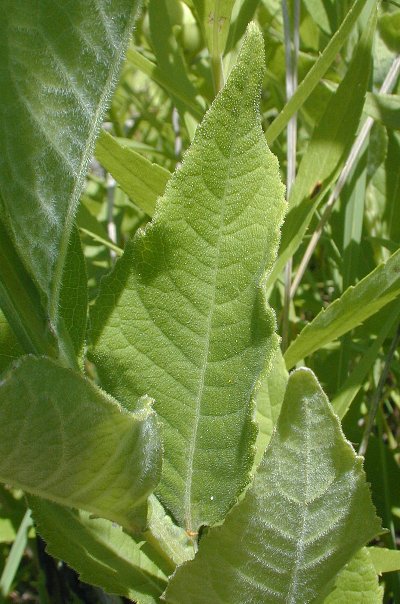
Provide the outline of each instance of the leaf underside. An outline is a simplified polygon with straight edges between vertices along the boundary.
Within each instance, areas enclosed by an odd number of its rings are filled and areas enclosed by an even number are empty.
[[[260,281],[275,257],[285,202],[276,159],[268,149],[261,127],[258,106],[264,67],[263,39],[257,29],[251,26],[238,60],[225,87],[207,113],[183,162],[168,183],[165,195],[158,202],[153,220],[144,231],[138,233],[108,279],[104,280],[92,317],[94,348],[92,355],[104,387],[129,408],[136,397],[147,393],[156,400],[156,410],[162,420],[164,451],[163,474],[158,492],[162,501],[180,525],[191,531],[222,519],[248,480],[256,431],[252,418],[254,407],[252,393],[276,346],[273,312],[267,308]]]
[[[0,87],[2,94],[0,121],[0,154],[1,212],[19,253],[29,272],[36,280],[47,300],[51,319],[56,317],[64,263],[76,208],[84,182],[95,139],[113,89],[138,7],[137,0],[89,0],[67,4],[62,0],[37,0],[28,3],[5,0],[2,4],[2,18],[0,22]]]
[[[82,508],[98,516],[110,519],[128,528],[134,528],[143,521],[143,506],[159,479],[161,456],[156,418],[148,401],[142,400],[143,408],[136,416],[121,408],[117,403],[80,375],[45,358],[22,357],[0,383],[0,481],[67,506]]]
[[[356,456],[351,446],[345,439],[338,420],[312,372],[302,368],[290,376],[277,428],[255,476],[253,484],[241,502],[231,510],[222,526],[213,528],[200,542],[199,551],[195,558],[178,568],[167,589],[166,598],[170,604],[226,604],[232,602],[239,604],[290,603],[294,604],[318,601],[326,592],[339,570],[358,550],[380,531],[380,523],[375,514],[360,458]]]

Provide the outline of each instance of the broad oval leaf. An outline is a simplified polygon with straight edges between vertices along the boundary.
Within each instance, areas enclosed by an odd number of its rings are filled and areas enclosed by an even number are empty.
[[[199,551],[195,558],[177,569],[166,591],[166,601],[171,604],[225,604],[233,602],[237,604],[259,604],[272,603],[293,604],[314,602],[326,595],[335,576],[357,551],[380,531],[380,523],[375,513],[361,461],[343,435],[340,424],[313,373],[307,369],[300,369],[290,376],[277,428],[254,478],[254,482],[242,501],[231,510],[222,526],[213,528],[200,542]]]
[[[110,519],[128,528],[134,528],[147,498],[158,482],[161,463],[161,454],[156,417],[149,400],[142,400],[142,410],[135,414],[129,412],[79,374],[61,367],[49,359],[23,356],[0,382],[0,481],[67,506],[82,508],[98,516]]]
[[[267,308],[261,282],[266,271],[274,261],[285,204],[277,161],[268,148],[261,128],[258,104],[264,68],[263,39],[254,25],[249,31],[239,58],[226,85],[206,115],[180,168],[169,181],[164,197],[159,200],[152,223],[136,236],[108,279],[104,280],[92,317],[94,348],[93,355],[103,386],[129,408],[134,398],[148,392],[156,401],[156,409],[163,422],[164,459],[162,480],[158,492],[163,503],[180,525],[191,531],[222,519],[248,480],[256,431],[253,420],[254,404],[251,398],[255,386],[271,357],[277,342],[273,312]]]
[[[49,313],[52,320],[56,318],[64,263],[75,212],[98,131],[116,80],[138,6],[137,0],[78,0],[67,4],[62,0],[35,0],[34,4],[6,0],[2,4],[2,18],[0,22],[0,87],[2,94],[0,125],[0,156],[1,210],[19,253],[32,277],[36,280],[48,300]]]

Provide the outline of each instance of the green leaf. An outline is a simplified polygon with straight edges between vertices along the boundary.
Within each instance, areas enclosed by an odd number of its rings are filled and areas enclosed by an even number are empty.
[[[372,548],[362,548],[340,572],[335,581],[335,588],[324,601],[324,604],[378,604],[382,602],[384,590],[379,585],[378,577],[372,560],[370,554]]]
[[[85,204],[85,202],[88,198],[86,196],[82,196],[81,200],[82,202],[78,208],[77,219],[77,225],[81,233],[89,236],[96,242],[114,251],[119,256],[123,254],[123,250],[114,244],[110,239],[103,225],[90,211]]]
[[[153,214],[157,198],[163,195],[166,186],[171,174],[165,169],[151,162],[133,150],[128,148],[104,131],[102,131],[96,145],[96,157],[106,170],[110,172],[123,190],[130,198],[136,204],[150,216]]]
[[[338,420],[312,372],[305,368],[291,374],[277,427],[254,478],[254,482],[241,502],[231,510],[222,526],[211,529],[200,542],[198,555],[177,569],[167,589],[166,598],[169,604],[198,604],[235,602],[235,604],[300,603],[319,601],[325,594],[337,573],[357,551],[380,531],[380,523],[375,514],[360,458],[345,439]]]
[[[16,337],[4,315],[0,309],[0,373],[14,360],[25,353],[19,344]]]
[[[166,73],[156,65],[133,48],[129,48],[127,52],[127,58],[130,63],[150,78],[160,86],[165,89],[168,94],[178,99],[180,103],[182,103],[187,111],[197,120],[201,119],[203,117],[204,111],[197,101],[195,103],[192,98],[188,96],[186,90],[176,85],[176,82],[172,82]]]
[[[128,528],[135,526],[136,516],[158,481],[161,455],[155,415],[148,400],[142,400],[142,409],[135,414],[123,410],[119,404],[77,373],[61,367],[47,358],[24,357],[16,363],[15,368],[2,378],[0,390],[0,481],[67,506],[82,508],[94,514],[114,521]]]
[[[166,513],[164,508],[155,496],[151,495],[148,501],[148,531],[143,536],[148,537],[150,533],[155,538],[160,547],[169,558],[175,565],[179,565],[188,560],[194,557],[195,552],[193,542],[184,529],[178,527]]]
[[[139,2],[130,0],[88,0],[65,4],[64,0],[37,0],[32,10],[24,3],[5,0],[2,4],[3,17],[0,23],[0,87],[3,92],[2,105],[3,113],[0,122],[0,153],[1,211],[16,247],[30,275],[34,278],[46,297],[50,319],[55,325],[59,307],[59,296],[67,251],[75,213],[98,131],[116,81]]]
[[[345,381],[341,388],[332,401],[332,405],[339,418],[343,418],[349,409],[349,407],[359,391],[363,386],[368,373],[376,362],[381,348],[391,329],[400,316],[400,304],[398,300],[392,303],[384,312],[384,316],[382,316],[382,326],[376,338],[363,355],[358,363]]]
[[[256,415],[259,431],[257,436],[256,447],[255,465],[258,465],[271,438],[272,434],[280,413],[289,375],[280,349],[278,347],[271,365],[271,369],[266,378],[262,380],[256,395],[257,414]]]
[[[45,539],[48,552],[53,556],[65,561],[78,572],[81,580],[101,587],[108,592],[126,597],[140,604],[156,604],[166,585],[166,576],[154,561],[147,554],[142,545],[112,522],[102,519],[95,519],[82,510],[72,510],[36,497],[30,497],[29,500],[38,532]]]
[[[172,87],[171,99],[183,114],[186,108],[185,103],[181,103],[179,97],[174,94],[175,89],[181,90],[185,97],[190,99],[191,105],[197,106],[196,91],[188,76],[182,53],[182,49],[178,44],[173,32],[173,24],[168,9],[173,8],[173,4],[167,0],[150,0],[148,7],[149,20],[151,40],[158,66],[169,80]]]
[[[364,111],[375,120],[383,123],[387,128],[400,130],[400,95],[380,94],[368,93],[365,100]]]
[[[354,141],[361,116],[370,75],[371,61],[371,50],[376,23],[376,6],[374,6],[369,22],[360,40],[345,76],[328,103],[323,115],[314,130],[311,140],[301,161],[297,175],[289,197],[289,212],[282,231],[282,239],[278,259],[268,279],[268,285],[272,286],[286,263],[299,247],[322,196],[331,184]],[[320,187],[321,193],[314,195],[315,186]]]
[[[27,510],[17,532],[15,540],[12,546],[2,573],[0,577],[0,596],[5,597],[9,594],[15,575],[17,571],[27,543],[29,529],[32,524],[31,514],[30,510]]]
[[[164,197],[159,200],[152,223],[136,236],[108,279],[104,280],[92,317],[94,347],[93,356],[103,385],[128,408],[136,395],[146,393],[155,398],[157,412],[162,419],[164,450],[163,477],[158,491],[161,501],[181,526],[195,532],[200,525],[221,520],[247,482],[254,452],[255,426],[252,419],[254,404],[251,397],[255,384],[271,358],[277,342],[272,311],[267,308],[260,282],[274,259],[285,205],[276,159],[268,149],[261,129],[258,102],[264,67],[263,40],[256,27],[252,26],[226,86],[217,98],[196,132],[195,139],[180,168],[169,181]]]
[[[57,356],[58,352],[57,343],[48,323],[48,319],[41,302],[39,291],[24,267],[3,225],[0,220],[0,306],[12,330],[17,338],[19,344],[25,352],[40,354],[46,354],[50,356]]]
[[[346,333],[361,323],[399,295],[400,291],[400,249],[385,262],[381,264],[354,286],[349,287],[341,296],[318,314],[312,322],[307,325],[296,339],[289,347],[284,356],[287,368],[293,367],[299,361],[330,342]]]
[[[385,43],[389,49],[396,53],[400,53],[400,10],[390,13],[385,14],[380,17],[378,25],[380,34]]]
[[[347,14],[338,30],[332,37],[318,60],[300,83],[296,91],[269,127],[266,134],[268,144],[271,145],[288,123],[291,117],[300,109],[326,72],[347,40],[350,33],[368,0],[356,0]]]
[[[400,571],[400,550],[391,550],[386,548],[378,547],[369,547],[368,550],[371,559],[377,573],[380,574],[388,572],[395,572]]]
[[[228,36],[232,10],[236,0],[218,0],[216,3],[215,0],[193,0],[193,4],[196,10],[206,43],[210,53],[215,89],[218,92],[223,83],[222,64],[222,59]]]
[[[78,230],[75,225],[72,230],[63,275],[62,287],[60,294],[60,313],[62,317],[66,328],[72,341],[73,347],[77,356],[81,355],[85,339],[88,308],[87,277],[85,261]]]

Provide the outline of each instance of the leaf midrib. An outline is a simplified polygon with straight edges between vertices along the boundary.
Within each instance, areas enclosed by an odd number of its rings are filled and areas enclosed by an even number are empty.
[[[131,32],[138,4],[133,2],[131,12],[123,35],[121,38],[118,51],[115,51],[114,58],[104,86],[95,112],[82,156],[72,192],[69,201],[60,243],[59,251],[55,266],[49,300],[49,318],[53,325],[57,324],[59,309],[59,302],[63,272],[72,228],[76,211],[77,201],[80,196],[84,179],[86,178],[87,168],[89,162],[92,155],[96,131],[99,129],[101,119],[108,101],[112,82],[116,80],[121,62],[121,49],[126,48],[129,36]]]
[[[196,448],[197,437],[201,414],[201,405],[205,383],[205,378],[209,363],[208,360],[210,348],[211,332],[216,302],[216,292],[217,278],[219,274],[222,236],[225,227],[226,193],[230,183],[232,162],[232,150],[235,144],[235,137],[234,136],[229,150],[227,174],[222,194],[220,198],[221,205],[220,220],[218,232],[218,238],[216,247],[217,251],[215,266],[213,277],[213,291],[212,298],[207,319],[206,340],[206,345],[204,350],[198,388],[198,392],[195,401],[195,414],[192,435],[190,439],[188,456],[187,473],[187,480],[185,481],[184,504],[184,508],[186,527],[186,532],[192,532],[193,528],[192,524],[191,503],[193,475],[193,467]],[[236,121],[234,131],[237,132],[237,123]]]

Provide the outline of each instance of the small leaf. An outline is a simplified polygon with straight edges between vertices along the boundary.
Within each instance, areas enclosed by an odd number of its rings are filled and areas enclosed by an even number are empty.
[[[302,368],[290,376],[277,428],[254,478],[254,482],[241,502],[230,511],[221,527],[211,528],[200,542],[198,553],[195,558],[178,568],[172,578],[166,592],[167,602],[171,604],[224,604],[232,602],[236,604],[259,604],[272,603],[293,604],[314,602],[325,596],[330,583],[356,552],[380,531],[380,524],[373,507],[361,460],[345,439],[339,422],[312,372]]]
[[[60,295],[60,313],[70,337],[77,357],[81,355],[85,339],[88,308],[87,276],[85,260],[79,235],[79,233],[75,225],[72,230],[63,275],[63,280]]]
[[[400,550],[391,550],[386,548],[378,547],[369,547],[368,550],[370,557],[375,568],[377,573],[380,574],[388,572],[396,572],[400,571]]]
[[[257,421],[259,428],[256,443],[256,454],[254,462],[256,466],[260,461],[269,442],[280,413],[289,375],[280,349],[278,348],[271,364],[271,369],[267,376],[262,380],[259,388],[256,394],[257,416]]]
[[[327,308],[322,310],[302,331],[296,339],[289,347],[284,356],[287,368],[293,367],[299,361],[330,342],[346,333],[361,323],[399,295],[400,291],[400,249],[389,258],[387,262],[381,264],[354,286],[349,287],[340,298],[331,303]]]
[[[4,0],[2,4],[2,17],[0,24],[1,53],[0,88],[2,92],[2,118],[0,122],[0,152],[1,212],[26,268],[46,297],[50,319],[55,326],[59,307],[59,296],[65,261],[75,213],[98,131],[116,81],[138,7],[138,0],[86,0],[65,4],[64,0],[36,0],[34,8],[12,0]]]
[[[153,560],[148,556],[139,542],[108,520],[94,518],[82,510],[72,510],[36,497],[30,496],[29,501],[37,529],[46,542],[48,552],[53,556],[65,561],[78,572],[81,580],[100,587],[110,593],[124,596],[140,604],[156,604],[166,585],[166,576]]]
[[[119,404],[77,373],[63,368],[46,358],[23,357],[0,383],[0,481],[67,506],[82,508],[94,514],[114,521],[130,529],[136,525],[136,517],[159,479],[161,456],[155,415],[147,402],[143,400],[143,409],[135,415],[122,409]]]
[[[123,145],[103,130],[96,144],[96,157],[103,167],[111,173],[122,189],[130,198],[136,204],[150,216],[153,214],[157,198],[163,194],[171,174],[165,169],[151,162],[133,150]]]
[[[364,111],[375,120],[383,123],[387,128],[400,130],[400,95],[379,94],[367,93],[364,107]]]
[[[370,556],[371,548],[364,548],[360,550],[340,572],[335,581],[335,587],[328,597],[324,600],[324,604],[380,604],[383,600],[384,588],[379,586],[379,582],[376,570]]]
[[[275,257],[285,202],[276,159],[268,149],[261,127],[258,105],[264,66],[263,40],[256,27],[252,26],[226,86],[217,98],[196,132],[195,139],[180,168],[169,181],[164,197],[159,200],[152,223],[137,234],[110,276],[104,280],[92,316],[94,350],[92,355],[104,387],[129,408],[136,395],[147,393],[155,399],[157,412],[162,419],[164,452],[163,477],[157,492],[163,504],[181,526],[195,532],[200,525],[221,520],[247,482],[254,455],[255,426],[253,420],[254,403],[251,398],[255,385],[271,358],[277,343],[273,313],[266,305],[260,283]]]

